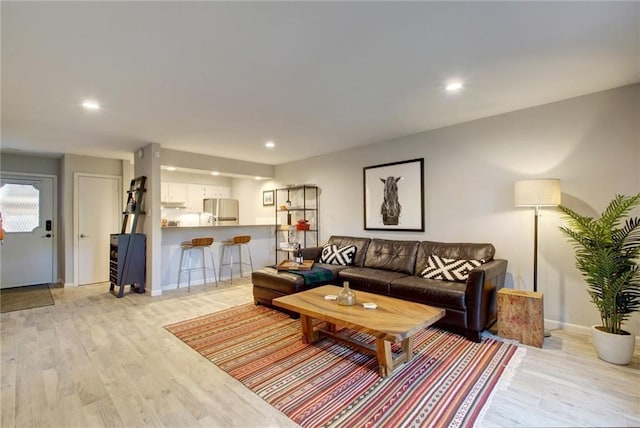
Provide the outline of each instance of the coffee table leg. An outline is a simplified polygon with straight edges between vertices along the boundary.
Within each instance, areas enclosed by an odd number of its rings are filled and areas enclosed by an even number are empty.
[[[393,356],[391,350],[391,342],[378,338],[376,338],[377,359],[379,366],[379,372],[381,377],[386,377],[392,374],[393,368]]]
[[[413,336],[411,336],[401,341],[401,348],[402,352],[406,355],[406,362],[408,362],[412,360],[413,356]]]
[[[319,338],[318,332],[314,330],[313,325],[313,318],[302,314],[300,317],[303,340],[306,343],[312,343],[316,342]]]

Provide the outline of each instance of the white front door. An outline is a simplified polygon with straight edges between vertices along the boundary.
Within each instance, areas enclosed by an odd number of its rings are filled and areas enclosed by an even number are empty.
[[[109,265],[110,233],[120,233],[122,213],[121,182],[119,177],[76,174],[77,202],[77,227],[73,229],[75,234],[76,270],[76,284],[81,285],[109,281]]]
[[[0,211],[2,215],[5,238],[0,247],[0,288],[5,288],[54,282],[54,250],[55,246],[54,225],[54,178],[50,177],[23,175],[1,174],[0,179]]]

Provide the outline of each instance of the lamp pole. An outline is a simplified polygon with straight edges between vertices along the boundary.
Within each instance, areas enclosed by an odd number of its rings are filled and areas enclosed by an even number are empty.
[[[538,228],[539,206],[535,204],[534,219],[534,248],[533,253],[534,251],[533,257],[534,255],[533,264],[533,291],[537,293],[537,276],[538,268],[537,270],[538,254]]]

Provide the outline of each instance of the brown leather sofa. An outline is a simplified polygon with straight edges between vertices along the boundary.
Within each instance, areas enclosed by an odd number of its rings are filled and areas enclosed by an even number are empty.
[[[480,333],[496,321],[496,291],[503,287],[506,273],[507,260],[494,259],[495,249],[492,244],[466,243],[444,243],[428,241],[409,241],[341,236],[332,236],[327,243],[341,247],[353,244],[357,249],[352,266],[342,266],[319,263],[322,246],[303,249],[303,258],[316,260],[317,265],[330,270],[331,278],[311,286],[305,285],[302,276],[293,273],[281,272],[269,267],[252,272],[253,293],[256,304],[271,305],[273,298],[298,292],[308,288],[329,283],[339,285],[348,280],[352,289],[396,297],[445,309],[446,315],[437,325],[459,333],[474,341],[480,341]],[[431,254],[450,259],[483,260],[483,264],[470,271],[466,283],[423,278],[421,274]]]

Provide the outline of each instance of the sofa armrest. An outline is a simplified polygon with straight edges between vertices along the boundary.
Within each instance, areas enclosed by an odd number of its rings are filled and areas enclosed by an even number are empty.
[[[304,260],[314,260],[314,262],[318,262],[320,259],[321,254],[323,247],[310,247],[306,248],[302,248],[301,251]]]
[[[495,259],[470,271],[467,283],[466,295],[467,311],[467,328],[474,331],[480,331],[489,326],[496,320],[497,316],[496,312],[497,300],[496,294],[498,290],[504,286],[507,266],[507,261],[502,259]]]

